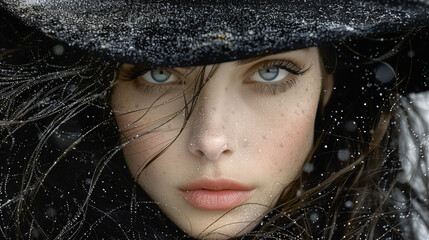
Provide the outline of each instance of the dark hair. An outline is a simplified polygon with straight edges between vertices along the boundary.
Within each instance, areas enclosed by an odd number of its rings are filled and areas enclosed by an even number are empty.
[[[122,157],[118,132],[108,101],[110,92],[116,81],[117,63],[93,56],[72,47],[66,46],[24,26],[14,19],[2,14],[0,65],[0,154],[3,158],[0,167],[1,180],[0,191],[0,234],[5,238],[112,238],[157,238],[162,239],[185,238],[184,233],[159,211],[157,205],[138,186],[127,170]],[[410,35],[397,38],[385,39],[380,44],[378,39],[345,42],[319,47],[326,74],[335,73],[335,87],[330,101],[322,112],[321,108],[316,122],[315,143],[299,178],[288,186],[278,204],[263,220],[263,224],[245,236],[263,238],[335,239],[396,237],[413,238],[413,232],[405,229],[412,222],[412,200],[422,201],[408,183],[398,178],[402,173],[395,114],[403,111],[399,89],[408,89],[408,81],[414,76],[410,68],[413,58],[407,57],[412,41]],[[203,87],[203,74],[201,74],[194,95],[189,104],[188,119]],[[395,70],[389,81],[381,79],[376,72],[393,66]],[[416,142],[416,146],[424,147]]]
[[[402,160],[406,157],[400,154],[398,144],[402,139],[398,139],[399,120],[395,114],[406,112],[401,104],[408,101],[401,93],[406,93],[407,85],[414,75],[411,71],[413,59],[409,57],[412,44],[411,36],[401,36],[390,39],[366,39],[358,41],[343,42],[319,47],[327,73],[335,73],[335,85],[333,95],[328,105],[316,122],[316,141],[303,172],[298,180],[289,185],[274,215],[256,236],[265,236],[266,232],[276,232],[276,236],[283,238],[298,237],[302,239],[324,238],[322,239],[371,239],[403,237],[407,239],[419,238],[410,228],[413,224],[412,201],[419,201],[421,207],[426,197],[416,198],[415,190],[403,178]],[[428,176],[416,169],[416,178],[426,179]],[[419,150],[425,146],[414,141]],[[427,126],[421,134],[428,134]],[[427,222],[420,227],[428,227]],[[411,123],[408,130],[413,131]],[[427,214],[422,207],[423,215]],[[415,118],[420,118],[416,112]],[[414,160],[419,162],[422,158]],[[288,230],[284,231],[286,225]]]

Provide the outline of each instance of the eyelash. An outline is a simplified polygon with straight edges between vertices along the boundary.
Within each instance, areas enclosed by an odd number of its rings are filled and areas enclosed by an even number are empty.
[[[261,67],[259,67],[257,71],[268,68],[279,68],[287,71],[292,75],[287,79],[281,80],[276,83],[264,83],[254,84],[257,91],[264,93],[268,93],[274,95],[278,93],[282,93],[295,86],[298,80],[298,76],[304,75],[311,67],[311,66],[305,69],[303,67],[299,67],[295,64],[290,61],[286,60],[269,60],[265,61]],[[124,74],[125,79],[134,80],[135,88],[141,88],[143,92],[148,94],[158,92],[166,89],[166,87],[170,87],[174,84],[156,85],[148,83],[142,83],[137,79],[153,69],[149,67],[136,66],[130,69],[129,73]]]
[[[298,80],[298,76],[304,75],[311,67],[311,66],[305,69],[303,67],[299,67],[295,64],[289,61],[285,60],[276,60],[272,61],[268,61],[263,64],[258,70],[275,67],[275,68],[279,68],[287,71],[292,75],[287,79],[281,80],[276,83],[264,83],[256,84],[255,86],[258,91],[262,93],[268,93],[274,95],[278,93],[278,92],[282,93],[295,86]]]
[[[166,87],[170,87],[173,85],[171,84],[163,85],[161,84],[157,85],[146,82],[143,84],[138,78],[145,74],[153,69],[153,68],[148,67],[144,66],[135,66],[129,70],[129,72],[124,74],[124,79],[126,79],[126,81],[133,81],[134,84],[137,89],[142,89],[143,92],[147,94],[156,93],[166,89]]]

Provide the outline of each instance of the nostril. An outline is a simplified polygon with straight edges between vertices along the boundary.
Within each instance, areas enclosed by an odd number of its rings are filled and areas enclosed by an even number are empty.
[[[210,139],[210,141],[202,141],[202,138],[201,140],[197,142],[193,142],[189,143],[188,148],[189,146],[189,151],[199,158],[202,158],[211,160],[215,160],[219,158],[223,155],[229,155],[233,151],[229,148],[231,147],[230,145],[225,143],[226,139],[222,138],[219,138],[215,139]]]
[[[203,152],[199,150],[197,150],[195,151],[198,156],[202,158],[206,157],[205,156]]]

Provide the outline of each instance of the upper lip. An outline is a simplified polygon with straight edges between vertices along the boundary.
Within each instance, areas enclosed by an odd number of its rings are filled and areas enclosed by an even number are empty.
[[[201,178],[203,179],[199,179],[189,182],[179,189],[183,191],[204,190],[210,190],[215,191],[226,190],[247,191],[254,189],[253,187],[247,186],[238,182],[228,179],[223,178],[217,179]]]

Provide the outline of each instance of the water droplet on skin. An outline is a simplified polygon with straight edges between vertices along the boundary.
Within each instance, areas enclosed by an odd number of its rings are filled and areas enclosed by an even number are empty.
[[[222,146],[222,151],[224,151],[228,149],[228,145],[226,144]]]

